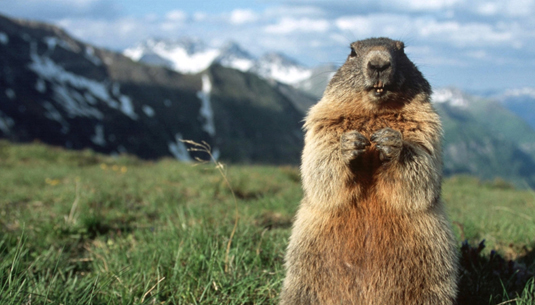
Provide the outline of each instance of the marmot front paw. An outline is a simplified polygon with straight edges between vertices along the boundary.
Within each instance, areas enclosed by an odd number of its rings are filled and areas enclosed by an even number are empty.
[[[341,151],[342,157],[346,163],[348,163],[353,160],[357,158],[363,154],[367,146],[371,145],[370,141],[363,135],[357,131],[351,131],[344,133],[341,137]]]
[[[400,155],[402,147],[402,134],[398,131],[387,127],[380,130],[376,132],[371,136],[370,140],[376,144],[376,147],[379,153],[379,157],[381,161],[388,161],[394,159],[398,159]]]

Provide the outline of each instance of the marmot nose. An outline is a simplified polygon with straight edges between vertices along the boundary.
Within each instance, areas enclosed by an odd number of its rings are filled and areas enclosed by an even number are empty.
[[[376,58],[378,57],[371,59],[368,63],[368,69],[377,72],[381,72],[387,69],[391,66],[391,62],[389,60],[382,58]]]

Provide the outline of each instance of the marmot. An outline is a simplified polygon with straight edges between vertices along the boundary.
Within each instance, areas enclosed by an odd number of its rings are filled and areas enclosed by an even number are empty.
[[[403,42],[384,38],[373,38],[351,43],[351,52],[346,61],[333,77],[320,101],[309,110],[304,127],[306,134],[301,167],[304,195],[294,223],[285,260],[286,274],[281,294],[281,304],[454,304],[457,290],[457,258],[454,238],[440,200],[442,172],[441,142],[442,134],[440,119],[430,103],[431,87],[421,73],[405,54]]]

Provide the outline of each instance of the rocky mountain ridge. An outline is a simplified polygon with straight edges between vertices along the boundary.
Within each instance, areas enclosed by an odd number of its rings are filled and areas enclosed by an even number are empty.
[[[136,61],[117,53],[94,47],[74,39],[61,29],[45,24],[0,17],[0,137],[19,142],[38,140],[47,143],[75,149],[90,149],[109,154],[130,153],[149,159],[172,157],[186,161],[207,155],[189,152],[182,139],[207,142],[212,146],[214,155],[226,162],[245,163],[298,164],[303,142],[302,121],[306,112],[318,99],[294,87],[323,89],[336,67],[315,70],[309,78],[292,85],[277,81],[271,77],[260,76],[251,70],[244,72],[240,69],[255,66],[248,58],[248,53],[236,45],[226,45],[228,51],[211,54],[219,62],[212,62],[198,73],[180,73],[164,64],[148,64]],[[470,95],[456,88],[436,88],[433,95],[433,102],[443,121],[445,133],[444,144],[444,168],[447,175],[463,173],[475,175],[487,180],[501,177],[522,185],[535,186],[535,129],[521,117],[532,115],[533,100],[529,90],[511,93],[500,99]],[[203,47],[195,44],[184,46],[190,57],[203,52]],[[519,111],[510,110],[511,105],[518,105]],[[190,66],[198,69],[197,63]],[[520,98],[522,104],[513,99]]]
[[[297,101],[302,102],[310,98],[295,89],[279,84],[275,86],[257,76],[214,64],[197,74],[182,74],[159,66],[140,64],[120,54],[97,48],[75,40],[59,28],[45,24],[15,20],[0,16],[0,137],[22,142],[36,140],[75,149],[88,148],[108,154],[128,153],[151,159],[170,156],[187,161],[200,154],[188,152],[181,139],[190,139],[198,142],[205,141],[211,145],[215,155],[229,161],[249,163],[297,164],[302,143],[301,122],[303,115],[296,107]]]
[[[135,61],[143,62],[148,64],[165,66],[180,73],[198,73],[213,64],[218,64],[245,72],[251,72],[267,79],[272,79],[287,84],[295,84],[310,78],[313,69],[308,68],[283,54],[275,52],[269,52],[258,58],[252,55],[235,42],[229,42],[219,47],[208,46],[201,40],[197,38],[182,37],[175,40],[149,39],[123,51],[124,55]]]

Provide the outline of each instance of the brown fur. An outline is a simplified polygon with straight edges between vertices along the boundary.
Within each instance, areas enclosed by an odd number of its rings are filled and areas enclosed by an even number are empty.
[[[306,136],[301,166],[304,196],[295,221],[286,257],[287,272],[281,295],[281,304],[454,304],[457,287],[457,260],[454,242],[440,199],[442,167],[441,152],[441,126],[439,118],[430,104],[430,86],[421,74],[403,52],[403,43],[388,39],[370,39],[352,44],[352,54],[333,78],[320,102],[310,110],[305,123]],[[372,86],[379,79],[366,70],[372,50],[386,51],[392,65],[381,80],[385,83],[385,93],[377,97]],[[385,127],[401,133],[401,147],[396,150],[395,142],[380,133]],[[344,137],[355,131],[365,138],[366,146],[362,149],[357,142],[346,141]],[[342,150],[348,145],[356,145],[349,156]],[[393,151],[392,160],[383,156]]]

